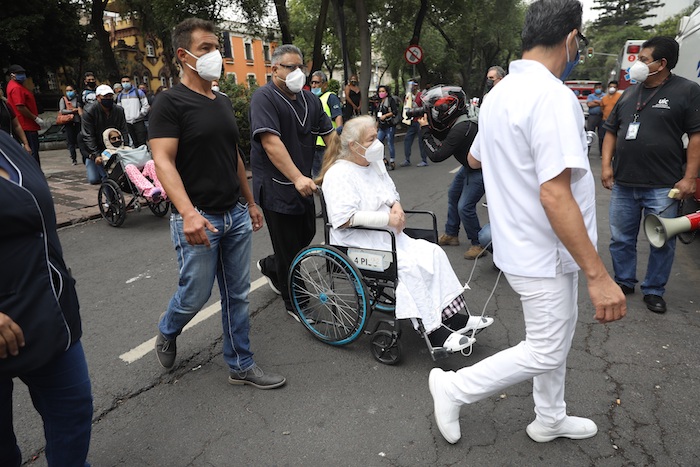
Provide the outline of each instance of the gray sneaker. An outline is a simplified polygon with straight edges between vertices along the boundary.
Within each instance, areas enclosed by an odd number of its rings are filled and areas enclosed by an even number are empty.
[[[176,347],[176,339],[167,340],[160,331],[158,333],[155,346],[157,359],[162,367],[169,369],[173,367],[176,357],[177,350]]]
[[[286,383],[286,378],[280,375],[269,373],[265,373],[259,366],[255,365],[244,372],[239,372],[231,370],[228,380],[229,384],[236,385],[251,385],[259,389],[273,389],[281,386]]]

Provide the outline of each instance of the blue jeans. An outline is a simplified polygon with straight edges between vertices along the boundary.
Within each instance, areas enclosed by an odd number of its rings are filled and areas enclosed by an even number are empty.
[[[390,126],[385,128],[379,127],[378,132],[377,139],[382,142],[384,142],[385,138],[388,138],[387,144],[389,148],[390,157],[390,161],[395,161],[395,149],[394,142],[395,130],[395,126]]]
[[[461,167],[454,179],[448,190],[448,206],[447,221],[445,225],[445,234],[453,236],[459,236],[460,220],[472,245],[479,245],[478,234],[481,229],[478,217],[476,211],[476,206],[478,202],[483,196],[485,192],[483,180],[483,176],[481,171],[467,171],[466,167]]]
[[[653,213],[665,218],[678,217],[678,202],[668,197],[669,188],[641,188],[625,187],[614,183],[611,197],[609,213],[611,234],[610,252],[612,258],[616,282],[629,287],[634,287],[637,282],[636,276],[637,256],[637,241],[642,215]],[[675,237],[671,237],[663,248],[649,246],[650,250],[646,275],[641,287],[642,293],[663,296],[666,284],[670,275],[675,251]]]
[[[410,163],[410,158],[412,149],[413,141],[417,135],[419,138],[419,146],[421,157],[422,162],[427,163],[427,157],[426,152],[419,135],[420,135],[420,125],[417,121],[413,120],[409,126],[404,138],[404,150],[405,160]]]
[[[221,297],[224,359],[232,371],[244,371],[254,366],[253,355],[250,349],[248,297],[250,288],[250,270],[252,235],[252,228],[247,206],[238,203],[225,214],[210,214],[199,211],[219,232],[206,231],[211,245],[192,245],[187,242],[183,230],[183,220],[180,214],[173,213],[170,220],[171,238],[176,250],[180,274],[178,288],[171,300],[165,314],[159,323],[159,330],[168,339],[173,339],[181,333],[184,327],[202,308],[210,297],[215,277],[218,283]]]
[[[479,244],[485,248],[490,252],[493,253],[493,249],[491,232],[490,223],[486,223],[481,229],[478,234],[478,238]]]
[[[91,387],[86,361],[81,343],[77,342],[65,352],[43,367],[18,377],[27,385],[34,406],[41,416],[43,421],[46,444],[46,457],[49,466],[90,466],[86,461],[89,448],[93,409]],[[13,430],[12,403],[13,380],[9,378],[0,378],[0,466],[21,466],[21,453]]]
[[[101,165],[97,165],[92,159],[88,159],[85,161],[87,176],[88,183],[93,184],[100,184],[103,180],[107,178],[107,174]]]

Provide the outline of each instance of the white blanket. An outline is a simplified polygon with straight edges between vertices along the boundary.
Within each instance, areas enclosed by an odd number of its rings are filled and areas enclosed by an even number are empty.
[[[358,211],[370,211],[389,212],[391,205],[400,200],[394,184],[387,172],[372,166],[364,167],[349,161],[339,160],[326,173],[322,187],[329,219],[333,227],[330,233],[330,244],[390,251],[391,247],[389,236],[380,232],[338,228],[343,225]],[[428,333],[440,327],[442,310],[463,292],[463,288],[453,270],[445,253],[439,246],[426,241],[413,239],[402,233],[396,233],[399,284],[396,289],[396,315],[397,319],[420,318]]]

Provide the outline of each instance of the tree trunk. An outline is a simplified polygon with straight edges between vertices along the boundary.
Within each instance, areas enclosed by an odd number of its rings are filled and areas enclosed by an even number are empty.
[[[419,45],[420,37],[422,26],[427,14],[428,0],[421,0],[421,4],[415,19],[413,36],[408,45]],[[416,66],[421,77],[421,88],[424,88],[428,81],[430,81],[427,67],[424,62],[425,56],[423,60],[419,63]]]
[[[369,87],[371,75],[371,50],[370,33],[368,23],[368,18],[365,0],[355,0],[356,13],[360,43],[361,60],[360,71],[360,87],[362,95],[361,104],[361,112],[364,116],[368,113],[369,105]],[[347,83],[348,78],[347,73],[345,79]]]
[[[343,59],[343,74],[344,84],[347,84],[349,76],[349,56],[348,52],[346,28],[344,12],[344,0],[333,0],[333,4],[336,11],[336,19],[339,36],[340,47]]]
[[[314,45],[311,72],[321,69],[324,59],[322,48],[323,35],[329,6],[329,0],[322,0],[318,19],[316,25],[314,40]]]
[[[291,33],[288,12],[286,6],[286,0],[274,0],[278,21],[282,36],[282,40],[283,44],[291,44],[293,40]]]
[[[111,45],[109,32],[104,29],[103,16],[108,0],[93,0],[91,11],[91,25],[97,39],[102,52],[102,56],[108,77],[110,83],[119,81],[121,76],[118,64]]]

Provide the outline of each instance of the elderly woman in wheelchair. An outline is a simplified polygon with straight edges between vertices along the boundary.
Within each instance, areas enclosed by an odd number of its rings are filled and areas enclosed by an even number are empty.
[[[162,199],[167,197],[157,177],[154,163],[148,154],[149,160],[144,164],[141,170],[133,163],[124,163],[124,171],[133,184],[148,201],[157,203]],[[108,128],[103,133],[103,140],[106,149],[95,160],[95,164],[99,167],[105,165],[110,158],[119,151],[132,151],[134,149],[124,144],[123,136],[119,130],[115,128]],[[146,153],[149,151],[145,145],[135,149],[141,149]],[[104,175],[106,179],[106,172]]]
[[[317,183],[322,186],[327,222],[327,244],[334,246],[324,253],[327,262],[334,257],[335,246],[344,248],[353,265],[326,265],[325,269],[338,271],[341,266],[351,269],[355,264],[360,266],[362,279],[356,289],[362,284],[371,284],[370,308],[381,308],[383,304],[382,271],[373,275],[372,270],[384,269],[393,261],[396,279],[394,284],[395,315],[397,319],[412,319],[414,325],[425,337],[434,359],[433,348],[439,349],[442,356],[468,348],[475,342],[473,334],[494,323],[492,318],[459,313],[466,305],[463,296],[464,288],[455,274],[444,251],[434,243],[412,238],[404,232],[406,215],[399,201],[399,195],[382,162],[384,152],[382,143],[378,141],[375,123],[371,117],[357,117],[346,124],[340,138],[328,147]],[[293,300],[304,294],[294,293],[302,278],[313,275],[299,273],[299,263],[306,253],[302,251],[294,262],[290,277]],[[313,333],[320,334],[312,316],[306,324]],[[332,280],[324,280],[314,286],[322,293]],[[376,268],[382,262],[385,268]],[[363,266],[369,266],[369,271],[363,270]]]

